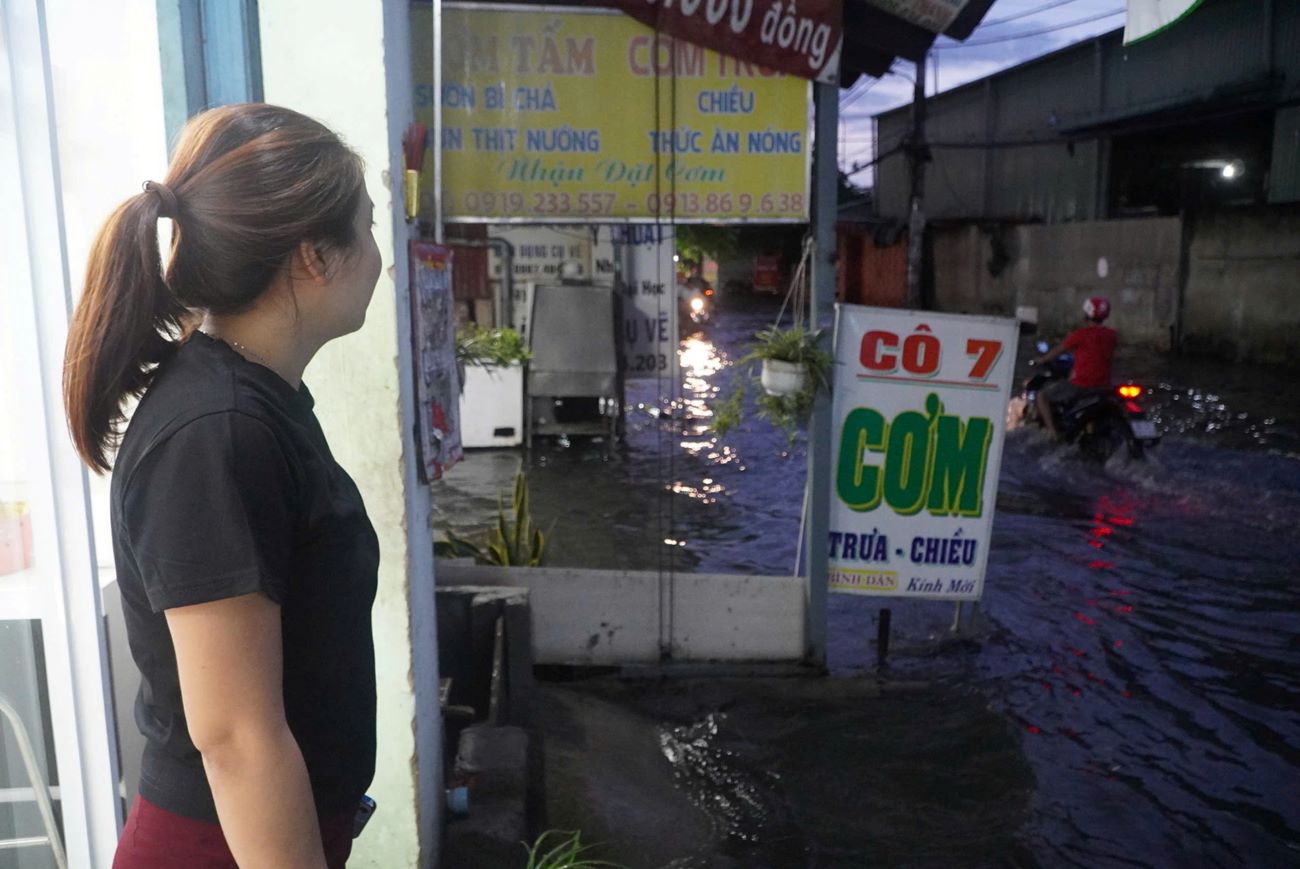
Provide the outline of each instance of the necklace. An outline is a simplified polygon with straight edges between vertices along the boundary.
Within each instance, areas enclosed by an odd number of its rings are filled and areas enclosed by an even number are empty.
[[[273,366],[263,357],[241,343],[232,339],[226,338],[225,340],[233,347],[247,357],[252,357],[253,360],[270,369],[274,370]]]
[[[273,371],[276,369],[262,356],[249,348],[240,342],[226,336],[218,336],[205,332],[203,333],[216,340],[223,341],[235,349],[242,355]]]

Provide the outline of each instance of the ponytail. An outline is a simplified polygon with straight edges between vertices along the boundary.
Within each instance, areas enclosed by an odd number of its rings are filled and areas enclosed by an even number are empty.
[[[151,184],[145,191],[126,201],[109,217],[96,238],[89,257],[84,288],[70,325],[65,356],[63,391],[70,432],[77,452],[90,467],[99,472],[111,470],[109,455],[120,439],[124,400],[140,395],[149,385],[155,368],[174,352],[186,309],[168,287],[163,277],[156,224],[160,216],[176,217],[175,198],[164,206],[166,187]]]
[[[101,229],[89,256],[85,287],[69,328],[63,386],[70,431],[79,456],[96,472],[111,470],[111,455],[120,441],[124,401],[147,390],[158,366],[172,356],[190,313],[227,314],[245,310],[264,292],[302,241],[350,251],[356,244],[355,214],[365,190],[361,159],[323,124],[289,109],[258,103],[221,106],[193,116],[180,135],[164,185],[147,181],[144,191],[119,206]],[[173,219],[172,254],[164,275],[159,253],[157,222],[161,217]]]

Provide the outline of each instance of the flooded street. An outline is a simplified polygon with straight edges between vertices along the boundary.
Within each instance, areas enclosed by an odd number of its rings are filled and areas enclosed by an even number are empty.
[[[877,617],[883,604],[893,610],[893,644],[883,679],[901,688],[853,709],[767,703],[761,716],[739,708],[702,715],[685,708],[664,713],[663,746],[686,787],[729,834],[730,854],[743,867],[924,865],[1105,866],[1283,866],[1300,864],[1300,386],[1282,371],[1129,353],[1116,360],[1116,374],[1152,388],[1144,400],[1167,437],[1144,463],[1117,457],[1102,467],[1025,429],[1007,435],[984,599],[968,632],[951,639],[952,605],[830,596],[829,663],[836,674],[875,673]],[[627,442],[608,457],[589,443],[553,444],[533,450],[527,466],[537,522],[552,529],[550,565],[786,575],[794,571],[807,452],[752,416],[723,443],[710,434],[707,401],[729,387],[746,340],[777,313],[773,306],[723,314],[705,331],[683,341],[684,393],[675,405],[656,400],[667,384],[636,382],[628,390]],[[435,488],[436,526],[472,531],[495,514],[495,498],[521,464],[521,452],[473,453]],[[811,751],[836,760],[833,774],[809,775]]]

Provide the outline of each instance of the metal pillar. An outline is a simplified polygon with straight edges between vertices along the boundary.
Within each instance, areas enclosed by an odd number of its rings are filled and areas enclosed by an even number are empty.
[[[838,206],[838,170],[836,150],[836,135],[838,123],[838,86],[818,83],[814,85],[815,114],[814,173],[812,211],[813,246],[811,280],[812,318],[816,327],[825,328],[820,344],[830,352],[836,285],[836,222]],[[809,498],[809,515],[803,543],[807,567],[806,600],[806,659],[809,664],[825,667],[826,656],[830,483],[834,458],[831,454],[831,398],[825,391],[818,391],[809,426],[808,484]]]
[[[432,0],[431,6],[432,30],[432,51],[433,127],[432,131],[433,143],[434,202],[434,223],[433,230],[435,243],[442,244],[444,240],[443,211],[443,161],[442,157],[443,137],[442,100],[441,96],[442,80],[442,36],[443,32],[442,9],[442,0]]]
[[[912,112],[912,128],[907,147],[911,168],[911,186],[909,226],[907,282],[907,307],[914,310],[921,309],[924,301],[922,289],[923,275],[925,222],[923,206],[925,167],[929,155],[925,140],[926,91],[925,84],[925,57],[916,63]]]

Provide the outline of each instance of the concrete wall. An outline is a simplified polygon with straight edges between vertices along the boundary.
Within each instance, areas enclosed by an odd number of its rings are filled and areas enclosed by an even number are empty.
[[[1121,332],[1123,342],[1169,349],[1176,311],[1181,223],[1177,217],[1045,225],[1002,226],[991,230],[969,225],[932,228],[936,303],[939,310],[963,313],[1013,315],[1018,306],[1037,307],[1040,333],[1057,337],[1080,324],[1082,302],[1091,295],[1106,295],[1113,304],[1112,324]],[[995,234],[1008,259],[998,276],[990,275],[989,264],[995,249]]]
[[[283,0],[259,4],[265,98],[320,119],[342,135],[365,159],[367,185],[376,205],[376,235],[385,265],[363,330],[326,346],[304,375],[317,399],[317,413],[339,461],[357,481],[381,542],[379,591],[373,614],[378,676],[378,767],[371,791],[381,808],[356,844],[350,866],[393,868],[437,865],[442,791],[430,500],[428,488],[418,485],[413,441],[406,237],[399,186],[396,197],[388,181],[401,171],[401,133],[412,116],[409,49],[409,4],[401,0],[362,4],[345,0]]]
[[[670,601],[671,623],[662,627],[675,661],[799,661],[805,650],[803,579],[796,577],[690,574],[677,573],[670,579],[653,571],[612,571],[557,568],[504,568],[439,564],[438,585],[503,585],[528,588],[533,616],[533,653],[537,664],[611,665],[656,663],[660,658],[661,632],[660,601]]]
[[[1300,206],[1241,212],[1226,212],[1197,217],[1189,259],[1189,274],[1185,297],[1184,346],[1193,352],[1208,352],[1234,359],[1295,365],[1300,357]]]

